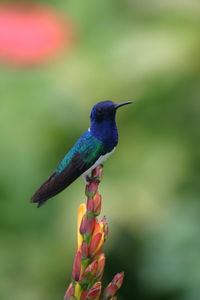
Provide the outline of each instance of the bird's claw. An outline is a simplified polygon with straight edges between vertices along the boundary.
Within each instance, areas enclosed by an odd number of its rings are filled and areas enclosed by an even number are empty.
[[[99,179],[95,177],[91,177],[87,175],[86,178],[86,182],[89,183],[94,182],[99,184],[100,182],[100,180]]]

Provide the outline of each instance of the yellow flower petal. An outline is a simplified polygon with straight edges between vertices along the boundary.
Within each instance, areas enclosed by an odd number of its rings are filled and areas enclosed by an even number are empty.
[[[75,286],[74,297],[75,295],[76,299],[80,299],[81,295],[81,287],[79,283],[77,281]]]
[[[104,224],[101,220],[99,223],[100,227],[99,231],[103,233],[104,233]]]
[[[86,212],[86,204],[82,203],[79,207],[78,211],[77,226],[77,237],[78,249],[79,251],[83,240],[82,235],[80,233],[80,229],[79,231],[81,223],[83,217]]]

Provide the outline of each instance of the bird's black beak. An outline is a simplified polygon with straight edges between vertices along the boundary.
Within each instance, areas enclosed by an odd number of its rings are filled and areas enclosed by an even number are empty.
[[[119,109],[118,108],[128,104],[134,103],[131,101],[126,101],[128,102],[123,102],[119,104],[116,104],[115,106],[115,110]]]

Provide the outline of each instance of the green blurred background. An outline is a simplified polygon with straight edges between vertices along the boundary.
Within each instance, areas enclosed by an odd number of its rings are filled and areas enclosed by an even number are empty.
[[[108,218],[110,233],[105,248],[106,257],[105,284],[109,281],[116,272],[124,270],[126,275],[124,284],[119,293],[119,300],[195,300],[200,299],[200,206],[199,198],[200,160],[199,150],[200,110],[200,58],[200,2],[196,0],[137,0],[65,1],[57,0],[45,2],[72,21],[76,36],[70,52],[66,52],[52,62],[32,68],[16,68],[2,64],[0,70],[0,86],[1,102],[0,117],[1,139],[0,148],[1,162],[0,185],[0,300],[47,300],[62,299],[69,281],[76,244],[76,215],[79,204],[85,200],[83,181],[79,179],[65,191],[57,196],[40,209],[28,202],[34,191],[55,168],[65,153],[89,125],[89,111],[96,102],[109,99],[117,102],[138,99],[136,103],[119,110],[117,118],[120,139],[117,150],[105,164],[103,181],[100,188],[103,199],[103,214]]]

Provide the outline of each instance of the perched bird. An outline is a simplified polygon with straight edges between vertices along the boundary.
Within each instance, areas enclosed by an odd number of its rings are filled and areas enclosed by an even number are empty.
[[[48,199],[56,195],[68,186],[80,176],[82,175],[86,180],[92,169],[101,164],[114,151],[118,141],[118,134],[115,117],[117,109],[132,102],[130,101],[117,104],[111,101],[104,101],[96,104],[92,109],[90,117],[91,125],[87,131],[81,136],[70,150],[65,156],[57,168],[35,193],[31,198],[31,202],[38,203],[38,207],[45,203]]]

